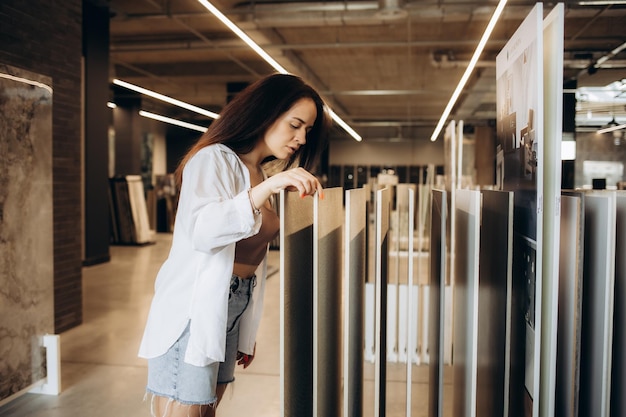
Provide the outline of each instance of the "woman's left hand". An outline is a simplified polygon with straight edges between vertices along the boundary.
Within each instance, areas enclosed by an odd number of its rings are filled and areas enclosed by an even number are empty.
[[[239,351],[237,353],[237,364],[239,365],[243,365],[244,369],[248,367],[254,359],[256,347],[255,345],[253,353],[251,355],[243,353]]]

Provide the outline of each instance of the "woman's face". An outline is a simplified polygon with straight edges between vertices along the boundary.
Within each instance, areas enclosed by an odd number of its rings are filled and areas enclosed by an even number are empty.
[[[268,129],[264,137],[264,142],[268,152],[275,157],[279,159],[287,159],[298,150],[298,148],[306,143],[306,135],[313,125],[317,116],[317,111],[316,106],[313,100],[309,98],[304,98],[299,100],[286,112],[280,116]]]

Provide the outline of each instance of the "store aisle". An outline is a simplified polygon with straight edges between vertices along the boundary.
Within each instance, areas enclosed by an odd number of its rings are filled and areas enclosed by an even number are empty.
[[[61,334],[62,368],[62,393],[58,396],[26,394],[0,408],[0,417],[149,417],[149,400],[144,402],[144,389],[147,369],[146,361],[137,357],[137,352],[152,295],[154,280],[159,267],[168,254],[171,234],[158,234],[155,245],[141,246],[111,246],[111,262],[83,268],[84,324]],[[279,253],[271,250],[269,260],[271,274],[267,283],[264,314],[257,340],[257,355],[252,365],[246,371],[238,367],[235,382],[227,391],[218,412],[218,417],[276,417],[280,415],[279,370]],[[414,416],[425,416],[427,405],[427,367],[417,367],[414,376]],[[388,416],[403,416],[403,385],[390,383],[388,387]],[[401,376],[404,366],[389,367],[389,374]],[[365,387],[366,393],[371,389],[371,380]],[[372,375],[371,369],[366,369],[366,375]]]

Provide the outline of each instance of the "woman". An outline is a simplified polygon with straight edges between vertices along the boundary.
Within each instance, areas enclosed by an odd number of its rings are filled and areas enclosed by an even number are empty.
[[[295,75],[274,74],[252,84],[233,99],[183,159],[176,173],[181,186],[171,250],[157,276],[154,296],[138,356],[148,359],[148,393],[152,394],[152,414],[158,416],[213,416],[228,383],[232,382],[236,362],[246,368],[254,358],[256,333],[261,315],[266,270],[265,265],[268,244],[278,233],[279,221],[270,197],[283,189],[297,191],[303,197],[323,192],[321,184],[310,172],[323,148],[329,122],[323,101],[315,91]],[[268,178],[262,168],[263,162],[274,159],[285,161],[284,170]]]

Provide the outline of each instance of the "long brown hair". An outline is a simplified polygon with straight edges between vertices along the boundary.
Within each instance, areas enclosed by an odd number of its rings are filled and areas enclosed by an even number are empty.
[[[317,92],[298,76],[286,74],[273,74],[257,81],[247,87],[235,96],[233,100],[223,108],[218,119],[213,122],[208,129],[190,149],[181,161],[176,171],[177,183],[182,184],[182,173],[186,163],[201,149],[212,144],[221,143],[227,146],[239,155],[251,152],[256,144],[275,121],[286,112],[301,98],[310,98],[316,103],[317,115],[313,125],[306,137],[306,145],[301,147],[286,162],[284,169],[296,166],[301,166],[308,170],[314,169],[321,153],[326,146],[330,120],[325,104]]]

